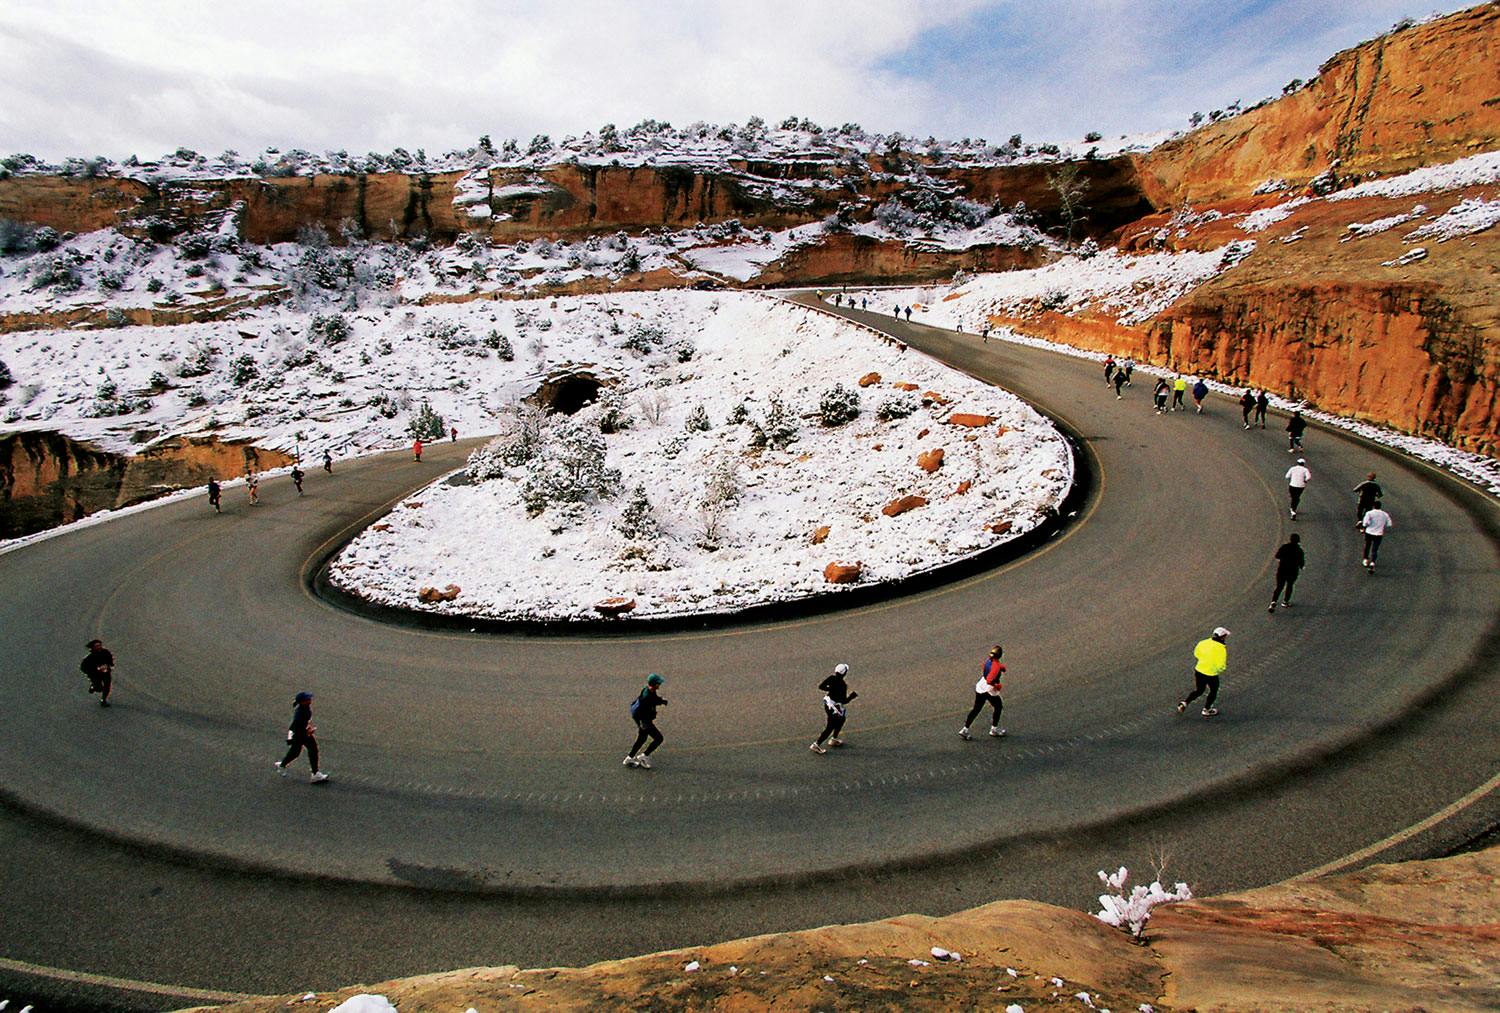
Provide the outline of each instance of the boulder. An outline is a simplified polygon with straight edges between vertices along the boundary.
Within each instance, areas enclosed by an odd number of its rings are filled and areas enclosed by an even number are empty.
[[[940,406],[944,406],[952,402],[942,395],[934,391],[928,390],[921,395],[921,399],[924,406],[936,405]]]
[[[450,584],[441,590],[434,587],[426,586],[419,589],[418,596],[419,601],[429,604],[446,601],[451,601],[457,598],[460,593],[460,586]]]
[[[972,480],[964,480],[958,484],[952,495],[964,495],[972,488]]]
[[[917,439],[924,439],[930,433],[930,429],[924,427],[917,435]]]
[[[914,509],[927,505],[928,499],[915,495],[909,495],[895,499],[882,508],[882,514],[888,517],[894,517]]]
[[[862,388],[872,386],[881,382],[881,375],[876,372],[870,372],[859,379],[858,384]]]
[[[847,563],[835,561],[826,565],[824,572],[824,578],[826,582],[836,584],[857,583],[863,566],[860,562]]]
[[[941,468],[945,451],[941,448],[936,448],[918,454],[917,464],[920,469],[928,473],[933,473]]]
[[[386,532],[392,530],[392,525],[387,523],[377,523],[372,526],[372,529],[376,531]]]
[[[906,382],[896,382],[891,385],[896,389],[906,392],[918,391],[919,387],[917,384]]]
[[[424,505],[423,501],[411,501],[404,504],[406,508],[413,509],[421,509]]]
[[[636,601],[632,598],[620,596],[614,596],[599,601],[593,606],[594,610],[605,616],[617,616],[635,609]]]
[[[995,521],[985,525],[985,528],[995,534],[1004,534],[1009,532],[1013,526],[1013,522],[1009,519],[1005,520]]]
[[[831,531],[830,525],[823,525],[816,528],[811,536],[811,544],[817,545],[822,543],[826,540]]]
[[[946,424],[972,428],[979,428],[987,426],[994,421],[994,416],[964,413],[954,413],[945,420]]]

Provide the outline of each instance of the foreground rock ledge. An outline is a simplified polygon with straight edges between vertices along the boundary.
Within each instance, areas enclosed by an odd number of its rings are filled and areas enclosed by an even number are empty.
[[[1085,1007],[1073,996],[1087,991],[1095,1008],[1132,1011],[1145,1002],[1162,1011],[1384,1010],[1391,1009],[1493,1010],[1500,990],[1500,847],[1447,859],[1382,866],[1307,882],[1280,885],[1157,909],[1144,947],[1085,913],[1033,902],[1003,901],[940,918],[909,914],[881,921],[750,938],[573,968],[522,970],[512,966],[456,971],[345,989],[298,1003],[302,994],[249,1000],[219,1008],[237,1011],[328,1010],[361,991],[383,995],[400,1009],[668,1009],[801,1010],[847,1008],[998,1009],[1015,1002],[1027,1010]],[[962,954],[961,962],[940,962],[930,955],[934,946]]]

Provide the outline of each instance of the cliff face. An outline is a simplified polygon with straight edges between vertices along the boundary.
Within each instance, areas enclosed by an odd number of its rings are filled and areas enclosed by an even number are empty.
[[[1142,189],[1158,208],[1184,201],[1211,201],[1246,195],[1266,179],[1282,178],[1299,185],[1339,161],[1338,174],[1353,177],[1371,170],[1384,174],[1500,148],[1500,3],[1488,3],[1433,22],[1372,40],[1334,56],[1310,85],[1273,103],[1165,143],[1141,158]]]

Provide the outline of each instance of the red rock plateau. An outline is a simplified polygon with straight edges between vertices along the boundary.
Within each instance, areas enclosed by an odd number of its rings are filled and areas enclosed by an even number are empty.
[[[960,1009],[1098,1009],[1256,1013],[1260,1011],[1493,1010],[1500,990],[1500,848],[1446,859],[1374,867],[1357,872],[1157,908],[1142,943],[1082,912],[1032,902],[1003,901],[942,917],[916,915],[736,940],[572,968],[473,968],[321,993],[249,999],[220,1009],[242,1013],[296,1009],[327,1010],[361,992],[386,996],[398,1009],[675,1010],[793,1011],[847,1009],[955,1010]],[[958,961],[936,959],[933,947],[961,955]]]

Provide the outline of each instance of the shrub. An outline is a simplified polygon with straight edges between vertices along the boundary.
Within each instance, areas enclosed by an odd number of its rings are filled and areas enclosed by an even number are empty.
[[[309,327],[309,336],[331,347],[351,337],[352,330],[345,316],[337,312],[326,316],[317,313],[312,317]]]
[[[623,394],[616,387],[605,387],[600,392],[595,408],[596,417],[601,433],[612,434],[629,428],[634,420],[627,409]]]
[[[726,424],[731,426],[743,424],[750,419],[750,411],[747,403],[742,401],[733,408],[729,413],[726,419]]]
[[[164,287],[164,283],[162,279],[157,277],[153,277],[148,280],[146,287],[147,291],[154,294],[161,291]]]
[[[105,328],[120,328],[129,325],[129,318],[125,310],[119,307],[110,307],[105,311],[104,324]]]
[[[1106,924],[1127,930],[1134,938],[1140,938],[1154,908],[1162,904],[1192,899],[1192,892],[1186,883],[1178,882],[1173,891],[1166,891],[1158,879],[1147,886],[1135,885],[1128,896],[1123,892],[1129,875],[1127,869],[1122,866],[1113,876],[1101,870],[1098,874],[1099,879],[1111,892],[1098,897],[1102,909],[1094,916]]]
[[[206,258],[212,250],[212,237],[204,233],[191,233],[181,237],[177,243],[177,252],[182,259],[193,260]]]
[[[833,387],[824,392],[820,401],[819,415],[823,425],[829,427],[844,425],[858,417],[860,409],[860,397],[857,390],[845,387],[840,383],[836,383]]]
[[[7,254],[23,252],[33,248],[33,229],[24,223],[6,219],[0,219],[0,254]]]
[[[633,542],[649,542],[654,540],[660,535],[660,526],[643,484],[637,484],[620,514],[614,523],[615,529],[626,539]]]
[[[76,264],[72,258],[65,256],[57,256],[40,265],[35,276],[35,288],[51,287],[60,292],[71,292],[81,288],[82,280]]]
[[[890,421],[911,416],[919,406],[917,399],[909,395],[899,394],[884,398],[877,406],[875,410],[876,418],[881,421]]]
[[[538,453],[545,439],[547,427],[547,415],[531,404],[518,403],[501,417],[498,436],[494,442],[499,445],[497,450],[504,465],[517,466],[530,462]]]
[[[514,351],[508,337],[497,330],[492,329],[486,336],[484,340],[485,346],[495,351],[498,357],[504,361],[514,361]]]
[[[694,357],[696,353],[696,347],[690,342],[684,341],[676,346],[676,355],[678,363],[685,363],[691,361]]]
[[[424,400],[417,410],[413,413],[407,427],[407,433],[415,439],[428,440],[441,439],[447,431],[443,418],[433,410],[429,402]]]
[[[591,497],[612,494],[618,485],[619,472],[607,467],[605,439],[595,426],[575,417],[556,424],[528,466],[528,472],[519,493],[531,514],[538,514],[554,503],[581,502]]]
[[[167,376],[162,371],[156,371],[151,374],[148,382],[149,388],[156,393],[162,393],[169,389],[171,385]]]
[[[1084,135],[1084,139],[1085,143],[1094,143],[1102,140],[1102,133],[1098,131],[1090,131]]]
[[[1045,292],[1040,299],[1039,304],[1042,310],[1052,312],[1060,312],[1068,305],[1069,299],[1067,292],[1062,289],[1052,289]]]
[[[1079,258],[1084,260],[1091,259],[1099,254],[1100,250],[1098,243],[1092,236],[1084,240],[1077,249],[1076,254]]]
[[[797,440],[799,433],[799,429],[796,419],[787,409],[778,395],[772,394],[769,399],[769,404],[763,429],[764,445],[774,449],[784,449]],[[752,431],[752,447],[754,444],[754,435]]]
[[[711,426],[706,409],[702,404],[697,404],[689,414],[685,422],[685,431],[690,432],[705,432],[710,430]]]
[[[662,344],[664,340],[664,335],[660,330],[652,326],[638,323],[631,331],[622,345],[623,348],[643,354],[647,354]]]
[[[431,319],[424,322],[420,332],[423,337],[436,343],[439,348],[446,350],[458,350],[472,347],[478,344],[478,339],[469,334],[456,322],[436,319]]]
[[[235,387],[242,387],[259,377],[259,370],[254,358],[250,353],[246,352],[234,358],[231,362],[230,380]]]
[[[216,353],[212,346],[205,344],[196,344],[190,348],[177,369],[177,376],[184,378],[190,378],[204,376],[212,371]]]
[[[11,387],[14,383],[14,377],[8,365],[0,360],[0,391]]]
[[[56,229],[48,226],[41,226],[32,231],[31,240],[32,244],[37,250],[45,252],[55,249],[63,239]]]
[[[738,502],[743,489],[738,460],[732,454],[716,454],[710,461],[707,468],[702,503],[706,505],[720,505]]]

